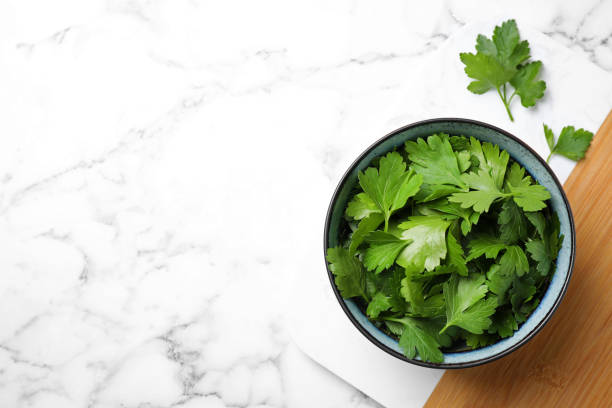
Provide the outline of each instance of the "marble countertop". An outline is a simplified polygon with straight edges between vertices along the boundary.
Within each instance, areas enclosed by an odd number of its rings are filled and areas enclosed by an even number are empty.
[[[397,105],[420,79],[402,76],[402,67],[414,67],[467,22],[491,18],[494,24],[509,15],[573,49],[603,69],[612,73],[612,1],[556,2],[517,1],[507,8],[489,1],[431,1],[414,8],[407,2],[317,1],[211,2],[181,1],[64,1],[59,2],[9,1],[0,5],[0,208],[0,407],[17,407],[377,407],[377,403],[304,356],[289,338],[284,315],[291,301],[286,290],[305,259],[320,251],[322,222],[320,215],[345,167],[368,144],[406,119],[397,115]]]

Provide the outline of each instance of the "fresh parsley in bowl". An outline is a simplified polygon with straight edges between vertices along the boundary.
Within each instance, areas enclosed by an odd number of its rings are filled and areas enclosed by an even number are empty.
[[[547,322],[561,300],[569,281],[573,264],[575,238],[571,210],[559,182],[544,161],[523,142],[502,130],[483,123],[464,119],[434,119],[407,126],[389,134],[365,151],[347,171],[334,194],[328,212],[325,231],[325,249],[329,276],[336,295],[348,317],[364,335],[382,349],[397,357],[421,365],[446,368],[468,367],[494,360],[521,346]]]

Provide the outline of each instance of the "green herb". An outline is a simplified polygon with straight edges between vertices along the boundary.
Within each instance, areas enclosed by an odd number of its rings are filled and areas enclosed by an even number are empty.
[[[492,40],[481,34],[477,36],[476,47],[477,53],[460,53],[460,59],[464,63],[466,75],[474,80],[468,86],[468,90],[477,94],[483,94],[491,89],[495,88],[505,107],[511,121],[515,120],[510,110],[510,105],[514,96],[518,95],[524,107],[535,106],[537,99],[542,98],[547,84],[541,80],[536,80],[542,64],[540,61],[526,62],[530,57],[530,50],[528,41],[520,41],[518,29],[515,20],[509,20],[495,27]],[[511,95],[509,84],[515,89]]]
[[[581,128],[577,130],[572,126],[567,126],[563,128],[557,141],[555,144],[555,137],[553,132],[545,123],[543,126],[546,140],[550,149],[550,153],[546,160],[548,162],[553,154],[558,154],[575,161],[578,161],[584,158],[585,154],[591,143],[594,134]]]
[[[444,360],[443,350],[465,346],[479,348],[512,335],[538,305],[555,268],[555,261],[563,240],[558,219],[548,206],[549,192],[535,181],[498,146],[463,136],[438,134],[405,143],[405,153],[396,150],[383,156],[359,175],[359,183],[345,210],[346,224],[338,246],[327,249],[327,259],[337,287],[344,299],[353,299],[375,325],[398,339],[400,347],[408,357],[438,363]]]
[[[384,230],[386,231],[388,227],[388,221],[393,212],[401,208],[405,205],[408,198],[416,194],[422,182],[422,176],[414,174],[414,171],[406,171],[406,166],[400,154],[393,152],[380,159],[379,170],[371,167],[364,172],[359,172],[359,182],[365,193],[365,196],[360,196],[358,199],[362,206],[366,205],[370,207],[370,213],[375,212],[383,213],[385,225]],[[353,204],[353,211],[349,208],[349,212],[358,212],[355,208],[356,204]],[[362,209],[360,216],[363,215],[363,207],[358,207]]]

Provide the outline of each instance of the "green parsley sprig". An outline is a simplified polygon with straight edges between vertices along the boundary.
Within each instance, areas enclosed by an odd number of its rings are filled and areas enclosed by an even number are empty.
[[[543,125],[545,138],[550,149],[550,153],[545,161],[548,163],[553,154],[558,154],[575,161],[578,161],[584,158],[585,154],[591,143],[593,137],[593,133],[581,128],[576,130],[573,126],[564,126],[556,143],[553,131],[545,124]]]
[[[547,84],[541,80],[536,80],[542,65],[540,61],[527,62],[530,57],[530,48],[527,40],[520,41],[519,33],[515,20],[509,20],[495,27],[492,40],[481,34],[477,36],[476,47],[477,53],[460,53],[460,59],[464,63],[466,75],[474,80],[468,85],[467,89],[476,94],[483,94],[491,89],[495,88],[504,105],[510,120],[514,121],[510,108],[513,98],[518,95],[524,107],[535,106],[537,99],[542,98]],[[510,84],[514,90],[511,94]]]

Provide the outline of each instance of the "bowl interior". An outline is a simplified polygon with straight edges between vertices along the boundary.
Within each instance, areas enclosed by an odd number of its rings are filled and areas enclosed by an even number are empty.
[[[513,335],[487,347],[469,351],[448,353],[444,354],[444,363],[438,364],[409,359],[403,355],[397,341],[380,330],[370,322],[353,301],[342,299],[334,287],[337,296],[350,319],[364,335],[384,350],[397,357],[420,365],[443,368],[455,368],[472,366],[494,360],[518,348],[536,333],[548,320],[556,308],[565,292],[573,264],[574,243],[575,239],[572,215],[567,200],[560,184],[550,169],[539,156],[523,143],[502,130],[486,124],[470,120],[460,119],[435,119],[418,123],[396,130],[373,145],[358,158],[344,176],[332,199],[327,221],[325,242],[326,248],[338,245],[341,225],[343,221],[343,213],[357,180],[358,172],[367,168],[373,159],[403,145],[405,141],[441,132],[453,135],[473,136],[480,140],[496,144],[508,152],[513,159],[526,168],[530,175],[549,190],[551,197],[550,204],[559,217],[561,232],[565,237],[557,260],[557,264],[548,289],[538,307]]]

